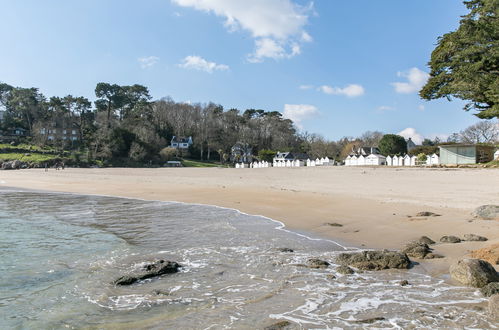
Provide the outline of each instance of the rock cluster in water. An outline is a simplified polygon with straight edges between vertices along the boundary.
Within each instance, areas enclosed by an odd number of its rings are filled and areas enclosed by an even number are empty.
[[[342,253],[336,258],[336,262],[341,265],[351,266],[361,270],[380,270],[393,268],[398,269],[409,269],[411,262],[406,254],[403,253],[384,250],[382,251],[366,251],[354,253]]]
[[[181,265],[175,262],[162,260],[160,260],[153,263],[145,265],[142,269],[142,272],[135,274],[126,275],[119,278],[113,283],[116,285],[130,285],[142,280],[160,276],[166,274],[177,273]]]

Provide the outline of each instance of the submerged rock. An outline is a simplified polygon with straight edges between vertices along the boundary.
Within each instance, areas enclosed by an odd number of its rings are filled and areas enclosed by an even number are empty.
[[[130,285],[139,281],[146,279],[160,276],[166,274],[172,273],[176,273],[181,266],[178,263],[169,261],[160,260],[158,261],[144,266],[141,273],[126,275],[119,278],[113,283],[116,285]]]
[[[354,321],[355,323],[359,323],[370,324],[374,323],[378,321],[382,321],[386,319],[383,317],[372,317],[374,318],[370,318],[361,320]]]
[[[312,258],[308,260],[307,265],[309,268],[313,268],[317,269],[322,268],[326,268],[331,264],[326,261],[320,259],[314,258]]]
[[[405,246],[405,247],[401,252],[406,254],[411,257],[423,259],[427,255],[432,251],[426,243],[422,243],[418,241],[414,241],[409,243]]]
[[[450,266],[450,274],[453,279],[461,283],[461,284],[473,287],[481,288],[491,282],[495,282],[499,281],[499,275],[491,264],[485,261],[478,259],[461,259],[455,263]]]
[[[499,220],[499,205],[482,205],[474,210],[471,214],[477,218],[485,220]]]
[[[489,240],[485,237],[473,234],[465,234],[464,236],[464,240],[469,241],[486,241]]]
[[[418,242],[423,243],[428,245],[432,245],[436,243],[436,242],[431,239],[430,238],[426,236],[422,236],[422,237],[418,239]]]
[[[402,286],[406,286],[410,284],[407,280],[403,280],[398,283]]]
[[[428,254],[423,258],[426,259],[431,259],[444,258],[444,256],[439,254],[434,253],[430,253]]]
[[[286,253],[290,253],[294,252],[294,250],[290,248],[278,248],[277,251]]]
[[[276,330],[291,329],[293,326],[294,325],[290,322],[286,320],[281,320],[283,321],[279,321],[271,325],[264,328],[264,330]]]
[[[455,236],[443,236],[440,240],[440,242],[445,243],[460,243],[461,241],[461,239]]]
[[[385,250],[381,251],[366,251],[354,253],[341,253],[335,260],[341,265],[347,265],[363,270],[380,270],[393,268],[398,269],[406,269],[410,267],[411,262],[405,253],[395,252]]]
[[[354,270],[349,267],[345,265],[341,265],[335,270],[339,273],[345,275],[350,275],[355,273]]]

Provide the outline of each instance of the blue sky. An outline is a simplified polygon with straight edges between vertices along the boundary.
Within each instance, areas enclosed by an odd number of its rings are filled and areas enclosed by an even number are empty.
[[[441,100],[428,102],[418,99],[417,90],[426,79],[427,65],[438,36],[455,29],[466,9],[460,0],[427,0],[411,1],[389,0],[317,0],[313,2],[298,0],[157,0],[139,1],[117,0],[86,0],[74,1],[52,0],[0,0],[0,28],[3,32],[0,56],[0,81],[22,87],[38,87],[47,96],[82,95],[94,100],[94,87],[99,81],[124,84],[138,83],[148,86],[154,98],[170,96],[177,101],[218,103],[227,108],[276,110],[295,120],[300,129],[321,134],[330,139],[359,135],[368,130],[378,130],[388,133],[405,132],[418,138],[454,133],[478,121],[473,115],[462,110],[463,102]]]

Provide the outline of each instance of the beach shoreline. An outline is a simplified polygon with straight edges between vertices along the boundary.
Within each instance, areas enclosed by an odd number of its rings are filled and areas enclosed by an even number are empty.
[[[350,247],[399,250],[408,242],[424,235],[438,241],[444,235],[478,234],[489,238],[487,242],[464,242],[456,244],[439,244],[432,246],[438,254],[445,255],[444,259],[417,260],[419,269],[433,276],[444,277],[450,264],[473,250],[499,243],[499,221],[474,220],[470,212],[480,205],[497,203],[499,199],[499,169],[420,169],[359,167],[355,168],[325,167],[321,168],[237,169],[217,168],[143,169],[121,168],[89,169],[69,168],[63,171],[36,169],[0,172],[0,187],[8,187],[70,193],[113,196],[118,197],[212,205],[234,209],[247,214],[263,216],[283,223],[287,229],[328,239]],[[417,212],[430,211],[441,215],[436,217],[416,217]]]

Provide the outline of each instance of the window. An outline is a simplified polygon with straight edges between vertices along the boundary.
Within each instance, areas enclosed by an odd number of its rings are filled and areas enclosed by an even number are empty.
[[[72,134],[74,135],[78,134],[76,132],[76,130],[72,130]]]
[[[63,134],[67,134],[67,131],[65,130],[63,130]]]

